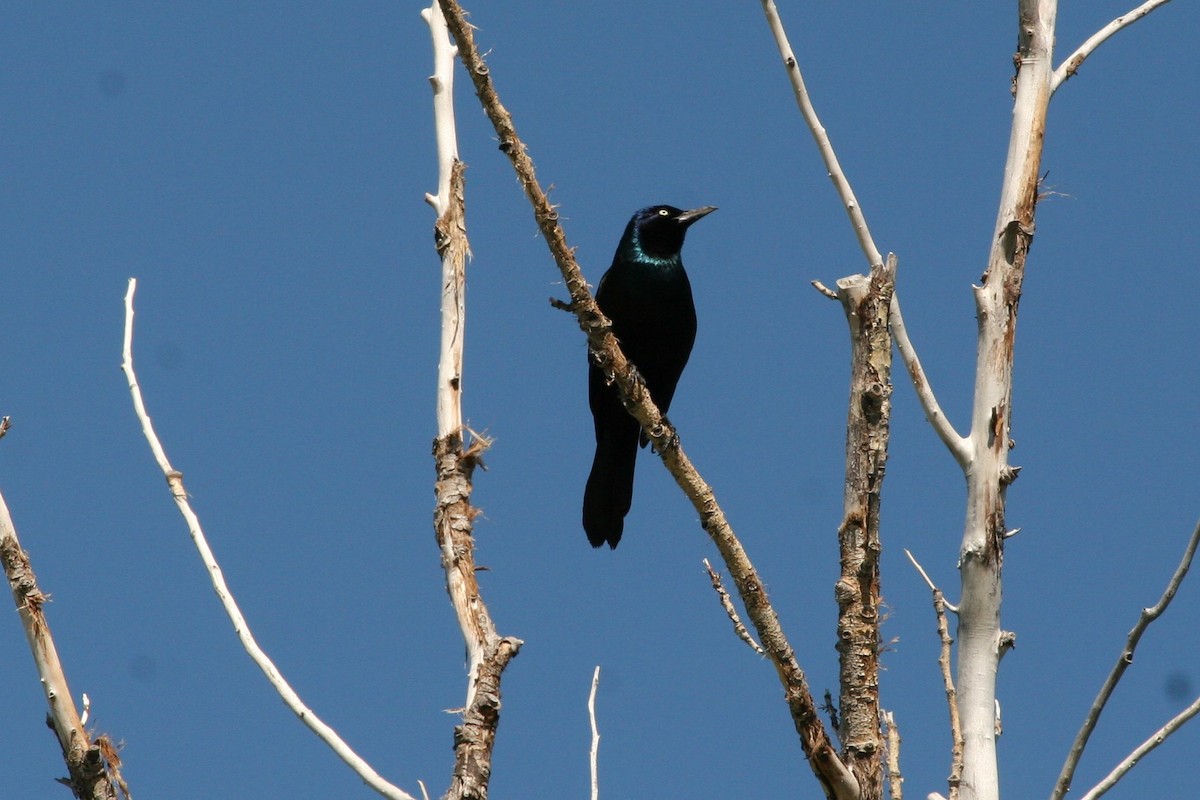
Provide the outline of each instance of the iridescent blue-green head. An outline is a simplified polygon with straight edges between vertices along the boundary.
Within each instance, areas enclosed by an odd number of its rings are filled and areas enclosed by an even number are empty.
[[[678,258],[689,226],[717,208],[713,206],[706,206],[685,211],[669,205],[657,205],[641,209],[633,215],[622,238],[620,250],[625,254],[631,256],[645,255],[657,260],[672,260]]]

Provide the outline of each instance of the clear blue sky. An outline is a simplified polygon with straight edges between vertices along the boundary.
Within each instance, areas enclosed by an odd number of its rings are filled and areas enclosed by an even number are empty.
[[[0,484],[51,604],[48,613],[75,692],[90,694],[96,727],[125,742],[126,776],[140,798],[373,796],[281,704],[235,642],[137,426],[119,365],[125,280],[140,278],[135,354],[150,411],[256,634],[308,703],[394,783],[441,794],[450,777],[453,709],[464,702],[463,647],[443,586],[431,525],[439,270],[424,193],[436,189],[428,36],[416,3],[9,4],[0,40],[1,411],[15,421],[0,447]],[[701,332],[671,416],[763,574],[816,695],[837,687],[833,604],[849,347],[840,308],[811,290],[865,266],[798,113],[757,3],[513,3],[472,5],[479,42],[591,281],[600,278],[629,214],[648,203],[721,207],[692,230],[686,250]],[[1018,326],[1013,460],[1025,468],[1009,494],[1008,521],[1024,531],[1007,547],[1004,625],[1019,637],[1001,672],[1003,788],[1009,797],[1045,797],[1080,720],[1141,607],[1156,600],[1199,513],[1196,217],[1197,5],[1175,2],[1108,42],[1053,99],[1045,160],[1046,183]],[[492,789],[495,798],[587,796],[587,686],[598,663],[603,798],[817,796],[772,669],[733,638],[700,564],[715,551],[662,466],[645,456],[620,550],[592,552],[577,521],[591,450],[583,336],[546,298],[566,296],[509,166],[460,71],[458,105],[471,241],[465,415],[496,441],[476,484],[481,584],[501,632],[527,641],[507,673]],[[1008,131],[1016,4],[804,4],[780,3],[816,102],[883,249],[897,252],[907,322],[948,414],[966,426],[975,352],[971,285],[984,270]],[[964,483],[903,383],[897,385],[884,511],[885,705],[898,715],[909,797],[945,790],[949,740],[928,591],[901,555],[909,547],[955,600]],[[1146,638],[1078,774],[1081,790],[1200,691],[1200,585],[1191,582]],[[63,770],[17,617],[0,626],[0,735],[5,797],[64,798]],[[1195,790],[1196,724],[1148,758],[1113,798],[1185,797]],[[1059,59],[1128,5],[1100,0],[1062,4]]]

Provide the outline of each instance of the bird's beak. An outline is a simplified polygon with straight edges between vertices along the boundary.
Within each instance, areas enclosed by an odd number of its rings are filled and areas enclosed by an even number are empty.
[[[718,209],[714,206],[705,206],[685,211],[678,215],[676,220],[685,227],[689,226],[703,217]]]

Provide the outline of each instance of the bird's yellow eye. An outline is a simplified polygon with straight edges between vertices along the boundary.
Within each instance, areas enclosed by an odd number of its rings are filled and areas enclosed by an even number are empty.
[[[658,213],[659,213],[660,216],[668,216],[669,212],[665,209],[660,209]]]

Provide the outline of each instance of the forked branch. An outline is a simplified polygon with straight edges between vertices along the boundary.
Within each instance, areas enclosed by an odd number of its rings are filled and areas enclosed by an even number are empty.
[[[1164,742],[1172,734],[1200,712],[1200,698],[1198,698],[1138,746],[1109,773],[1101,782],[1081,796],[1081,800],[1094,800],[1107,792],[1129,771],[1141,761],[1144,756]]]
[[[814,107],[800,68],[773,0],[763,0],[762,4],[766,18],[786,68],[798,106],[814,140],[869,265],[873,267],[883,265],[883,259],[873,240],[862,208],[838,159],[831,140]],[[965,468],[969,458],[966,440],[956,432],[942,411],[905,328],[897,299],[893,295],[891,315],[892,332],[926,416],[959,464]],[[826,296],[836,298],[837,294],[814,280],[813,285]]]
[[[1145,630],[1166,611],[1187,574],[1200,541],[1200,522],[1198,522],[1187,543],[1181,560],[1156,605],[1142,610],[1136,623],[1127,636],[1126,641],[1113,666],[1088,712],[1069,752],[1051,795],[1051,800],[1062,800],[1070,789],[1076,769],[1090,738],[1109,699],[1134,657],[1135,651]],[[1167,733],[1173,732],[1174,726]]]
[[[966,470],[969,465],[971,454],[968,440],[959,434],[942,410],[909,336],[902,315],[898,296],[893,293],[890,321],[891,330],[898,350],[906,367],[920,403],[927,419],[961,468]]]
[[[1090,37],[1054,71],[1051,81],[1051,93],[1055,91],[1066,81],[1075,75],[1082,64],[1099,46],[1120,30],[1140,20],[1150,13],[1171,0],[1148,0],[1140,6],[1114,19]]]

